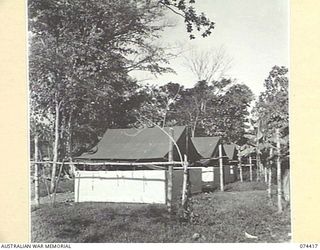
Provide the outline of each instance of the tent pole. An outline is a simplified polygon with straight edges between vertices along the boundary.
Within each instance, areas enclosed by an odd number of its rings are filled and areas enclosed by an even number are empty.
[[[250,180],[252,183],[253,179],[252,166],[252,158],[250,153],[249,158],[249,166],[250,170],[249,168],[250,172]]]
[[[219,147],[219,159],[220,175],[220,190],[223,191],[224,191],[224,172],[223,165],[222,150],[222,145],[220,142]]]
[[[243,182],[243,174],[241,161],[240,148],[238,151],[238,164],[240,165],[238,165],[240,172],[240,181]]]

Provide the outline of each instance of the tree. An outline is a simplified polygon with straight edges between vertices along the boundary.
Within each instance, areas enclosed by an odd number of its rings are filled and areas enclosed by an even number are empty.
[[[162,126],[167,125],[186,125],[190,127],[192,136],[223,136],[226,142],[237,142],[242,138],[245,131],[245,127],[248,120],[247,117],[249,115],[248,108],[253,96],[251,91],[246,85],[240,84],[232,84],[231,80],[224,79],[210,84],[205,81],[198,82],[194,87],[186,89],[180,85],[175,83],[169,83],[161,87],[151,86],[144,87],[142,91],[145,95],[143,104],[136,112],[139,121],[143,120],[142,117],[146,117],[154,123]],[[144,124],[148,122],[143,121]]]
[[[250,89],[246,85],[234,84],[233,86],[231,80],[222,79],[221,81],[216,81],[212,84],[208,84],[204,81],[198,82],[194,88],[188,89],[182,92],[182,96],[176,106],[177,113],[175,117],[179,118],[179,124],[188,124],[190,125],[193,136],[222,136],[226,142],[238,142],[243,136],[245,129],[248,115],[249,115],[248,109],[249,105],[253,98],[253,95]]]
[[[100,132],[108,127],[127,126],[135,122],[135,118],[127,111],[140,105],[141,95],[137,92],[138,86],[135,81],[128,76],[129,72],[135,70],[146,70],[155,74],[172,71],[166,66],[168,62],[164,49],[153,44],[165,26],[161,21],[166,8],[183,13],[189,33],[193,34],[193,26],[200,30],[204,27],[203,37],[209,35],[214,26],[203,14],[198,15],[191,6],[194,1],[157,1],[139,0],[121,1],[101,0],[63,0],[59,1],[41,0],[28,0],[30,43],[29,72],[30,87],[31,121],[41,125],[36,119],[46,118],[49,125],[54,129],[53,144],[53,159],[51,193],[54,189],[56,162],[65,155],[72,157],[73,147],[86,142],[88,146],[98,139]]]
[[[220,99],[220,104],[217,108],[215,117],[217,117],[216,123],[217,125],[217,130],[221,132],[226,142],[233,143],[241,143],[241,141],[248,128],[249,106],[253,99],[253,93],[247,85],[243,84],[233,84]],[[213,135],[214,131],[210,131],[210,126],[209,130]]]
[[[275,127],[284,128],[288,127],[289,116],[288,109],[288,79],[287,77],[288,69],[284,67],[274,66],[270,72],[268,78],[266,79],[264,85],[266,91],[262,92],[256,105],[255,111],[256,115],[260,118],[264,117],[264,119],[260,119],[265,123],[266,128],[265,129],[269,131],[275,128]]]
[[[270,72],[268,77],[265,81],[265,91],[260,94],[259,99],[256,104],[253,110],[253,114],[261,125],[261,132],[263,136],[264,141],[269,142],[274,144],[277,142],[275,132],[277,128],[280,130],[280,141],[282,145],[282,149],[281,153],[283,156],[283,161],[289,154],[289,142],[288,138],[289,130],[289,117],[288,106],[289,102],[288,93],[288,86],[289,82],[287,77],[288,69],[285,67],[274,66]]]
[[[185,58],[185,66],[196,76],[198,81],[205,81],[209,83],[213,81],[218,81],[225,77],[227,72],[231,66],[232,60],[227,54],[224,48],[220,47],[219,49],[208,51],[202,51],[191,49],[189,56]]]
[[[165,85],[159,87],[146,85],[141,90],[144,96],[144,100],[139,109],[135,110],[136,115],[138,120],[137,124],[139,127],[139,123],[147,124],[151,121],[153,123],[163,127],[168,125],[168,123],[172,125],[173,120],[174,108],[176,103],[181,97],[181,93],[184,88],[177,83],[170,82]],[[151,126],[153,124],[149,124]]]
[[[176,113],[177,123],[180,125],[189,125],[191,129],[192,136],[199,135],[205,133],[204,128],[204,123],[207,118],[213,103],[215,103],[217,100],[216,96],[218,93],[224,86],[217,84],[209,84],[205,81],[198,81],[193,88],[187,89],[181,93],[182,97],[176,104]]]
[[[74,114],[88,116],[88,107],[97,101],[97,96],[102,97],[103,101],[98,103],[104,104],[114,97],[114,93],[118,93],[118,98],[131,80],[128,77],[128,71],[136,69],[147,70],[158,73],[169,69],[159,65],[159,62],[165,62],[161,48],[157,49],[149,44],[150,37],[156,38],[156,32],[162,30],[162,26],[151,24],[161,16],[156,6],[142,1],[140,6],[135,2],[120,1],[116,3],[112,1],[72,1],[64,0],[59,2],[33,0],[29,2],[29,14],[30,18],[29,29],[31,33],[30,42],[31,42],[29,63],[31,99],[37,114],[49,113],[55,130],[53,153],[53,161],[57,162],[61,135],[73,122]],[[52,170],[51,192],[53,191],[56,166],[54,163]]]
[[[196,0],[158,0],[158,3],[162,5],[170,10],[176,14],[179,15],[183,17],[186,24],[186,29],[187,33],[191,33],[189,35],[190,39],[194,39],[195,35],[194,30],[200,32],[202,37],[206,37],[210,35],[211,35],[212,31],[214,28],[215,23],[211,21],[206,17],[204,13],[198,14],[193,6]]]
[[[270,72],[264,84],[265,90],[261,94],[254,110],[254,115],[258,118],[260,123],[263,124],[263,138],[267,145],[264,149],[273,148],[275,152],[277,171],[278,197],[278,211],[282,212],[281,196],[282,198],[281,177],[282,173],[281,169],[286,161],[288,164],[289,148],[289,144],[288,135],[289,131],[288,94],[288,86],[289,82],[287,77],[288,69],[285,67],[274,66]]]

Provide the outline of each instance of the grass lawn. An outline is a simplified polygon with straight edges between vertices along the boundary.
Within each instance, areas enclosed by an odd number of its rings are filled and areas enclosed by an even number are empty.
[[[203,193],[193,196],[191,200],[194,215],[192,222],[181,222],[178,218],[168,218],[165,206],[161,205],[131,204],[105,203],[59,203],[54,207],[45,204],[38,209],[32,211],[32,242],[39,242],[213,242],[290,242],[290,211],[288,206],[282,214],[277,214],[275,202],[267,199],[263,184],[259,183],[238,183],[229,184],[224,192]],[[258,239],[249,239],[245,237],[245,232],[258,237]],[[192,237],[197,233],[197,237]]]
[[[74,192],[74,180],[70,179],[61,178],[59,181],[56,192],[59,193]],[[39,187],[40,197],[44,197],[48,195],[48,193],[47,188],[51,186],[49,181],[46,181],[46,185],[42,178],[40,178]],[[34,197],[34,182],[31,181],[31,199],[35,198]],[[46,186],[47,184],[47,187]]]

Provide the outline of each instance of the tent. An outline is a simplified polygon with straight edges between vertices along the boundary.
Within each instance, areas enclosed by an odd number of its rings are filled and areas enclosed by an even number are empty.
[[[87,160],[104,161],[109,160],[125,162],[140,161],[138,162],[153,161],[168,161],[169,141],[169,129],[167,126],[162,130],[156,126],[151,128],[135,129],[136,128],[124,129],[108,129],[98,144],[94,148],[78,157],[76,158],[79,160]],[[187,137],[186,128],[185,126],[177,126],[172,128],[174,135],[174,140],[180,150],[182,157],[185,153],[191,162],[200,158],[200,157],[192,143]],[[174,145],[173,159],[177,161],[184,160],[179,158],[178,149]]]
[[[235,181],[237,179],[238,171],[237,172],[238,166],[237,168],[238,160],[238,152],[235,144],[223,144],[223,147],[226,154],[228,160],[227,165],[229,165],[230,173],[230,177],[234,179],[231,181]]]
[[[235,144],[223,144],[224,150],[226,154],[227,158],[228,156],[228,161],[236,162],[238,161],[238,157],[237,153],[236,146]]]
[[[229,145],[224,145],[224,147],[228,156],[229,160],[229,165],[234,166],[234,169],[237,169],[236,173],[240,180],[248,180],[252,178],[253,180],[253,176],[254,172],[252,171],[256,164],[256,153],[255,149],[252,145],[246,144],[243,145],[238,147],[234,144],[227,144]],[[240,149],[240,159],[238,153]],[[239,164],[239,159],[241,164],[240,165]]]
[[[109,202],[157,203],[164,204],[167,202],[167,191],[168,175],[167,171],[157,167],[156,162],[161,162],[168,161],[169,149],[169,128],[160,129],[159,127],[151,127],[153,128],[134,129],[136,128],[124,129],[108,129],[96,146],[89,151],[76,158],[77,161],[88,163],[93,162],[120,162],[124,163],[141,162],[155,162],[154,166],[151,167],[143,165],[135,167],[129,165],[125,167],[110,166],[102,168],[100,166],[96,168],[84,168],[76,171],[75,178],[75,202],[81,202],[86,201]],[[200,156],[193,145],[184,126],[172,127],[174,141],[178,148],[174,145],[173,154],[173,161],[181,161],[179,151],[183,157],[185,153],[190,161],[199,160]],[[181,196],[183,174],[183,170],[173,170],[173,199],[178,202]],[[201,170],[192,170],[190,171],[191,193],[201,192]]]
[[[193,136],[192,141],[195,147],[201,158],[200,158],[199,162],[204,165],[214,165],[218,164],[219,151],[218,147],[221,142],[221,138],[219,137],[194,137]]]
[[[196,149],[202,158],[196,162],[201,167],[202,171],[202,176],[203,188],[215,188],[220,186],[220,178],[219,155],[219,145],[222,145],[222,141],[220,137],[193,137],[192,141]],[[223,175],[225,184],[234,181],[235,177],[231,170],[230,172],[230,167],[227,163],[227,156],[224,147],[222,147],[223,167]]]

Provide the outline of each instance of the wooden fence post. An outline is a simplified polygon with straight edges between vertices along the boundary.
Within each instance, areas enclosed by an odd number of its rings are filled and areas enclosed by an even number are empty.
[[[59,130],[60,114],[60,110],[61,102],[57,102],[55,105],[55,120],[54,137],[53,156],[53,160],[51,178],[50,189],[50,193],[53,193],[55,188],[56,178],[56,174],[57,166],[56,162],[58,161],[58,156],[59,138]]]
[[[168,168],[168,179],[167,200],[167,204],[168,212],[171,213],[172,211],[172,199],[173,193],[172,195],[173,189],[173,165],[169,165]],[[170,137],[169,139],[169,146],[168,161],[171,162],[173,161],[173,143]],[[173,128],[170,128],[169,130],[169,134],[173,139],[174,137],[174,133]]]
[[[223,165],[222,150],[222,144],[219,144],[219,159],[220,175],[220,190],[223,191],[224,191],[224,172]]]
[[[268,180],[267,170],[267,167],[265,166],[263,167],[264,171],[264,180],[266,184]]]
[[[238,165],[240,172],[240,181],[243,182],[243,177],[242,166],[241,161],[240,148],[238,151]]]
[[[39,179],[39,165],[36,163],[34,165],[35,168],[34,175],[35,195],[34,197],[35,203],[35,205],[38,207],[40,204]],[[35,150],[34,154],[34,158],[35,162],[37,162],[39,159],[38,153],[39,155],[38,146],[38,135],[35,135],[34,142],[34,150]]]
[[[60,179],[60,175],[61,177],[62,170],[64,167],[64,162],[62,162],[62,164],[60,166],[58,176],[55,184],[55,188],[53,194],[52,205],[54,205],[56,200],[56,194],[58,186]]]
[[[182,206],[185,212],[186,212],[187,207],[188,193],[188,189],[187,191],[188,185],[188,164],[187,157],[188,156],[184,155],[183,174],[183,179],[182,196]]]
[[[281,152],[280,143],[280,132],[278,128],[276,130],[277,151],[277,195],[278,207],[278,211],[279,213],[282,212],[282,193],[281,176],[281,163],[280,156]]]
[[[250,154],[249,157],[249,168],[250,174],[249,172],[250,176],[250,180],[252,183],[253,179],[252,166],[252,158]]]
[[[188,158],[189,138],[189,134],[188,132],[189,130],[187,125],[186,130],[186,154],[184,155],[183,172],[183,177],[182,196],[182,207],[184,211],[184,217],[186,214],[187,210],[188,192],[188,173],[189,175],[188,168]]]
[[[261,180],[261,172],[260,159],[259,146],[259,142],[257,139],[256,148],[256,180],[259,181]]]

